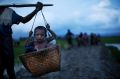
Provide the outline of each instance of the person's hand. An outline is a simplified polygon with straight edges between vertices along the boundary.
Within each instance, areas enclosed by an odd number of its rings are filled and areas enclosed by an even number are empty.
[[[50,30],[50,25],[48,23],[46,26],[47,31],[49,28]]]
[[[33,33],[33,31],[30,31],[29,33],[29,37],[31,37]]]
[[[40,2],[37,2],[36,7],[37,12],[38,11],[42,10],[43,6],[44,5]]]

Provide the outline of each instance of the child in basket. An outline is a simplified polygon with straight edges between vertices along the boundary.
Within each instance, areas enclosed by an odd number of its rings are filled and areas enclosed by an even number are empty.
[[[30,30],[29,37],[26,41],[25,46],[25,51],[26,53],[35,51],[39,51],[40,49],[45,48],[51,46],[50,42],[55,39],[56,39],[56,35],[50,28],[49,23],[48,25],[47,23],[46,28],[43,26],[39,26],[35,28],[34,33],[34,37],[32,41],[32,37],[31,37],[33,32],[31,31]],[[47,30],[50,32],[51,36],[47,37]]]

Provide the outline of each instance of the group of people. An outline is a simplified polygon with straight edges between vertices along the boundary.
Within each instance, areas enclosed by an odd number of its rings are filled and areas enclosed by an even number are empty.
[[[20,22],[25,23],[26,23],[32,19],[34,15],[38,13],[43,8],[43,4],[41,2],[37,2],[35,10],[31,12],[31,13],[24,17],[21,16],[16,13],[13,9],[6,7],[0,7],[0,79],[4,79],[4,75],[3,75],[5,70],[7,71],[8,77],[10,79],[16,79],[16,77],[14,67],[14,54],[13,47],[12,32],[12,28],[11,28],[13,24],[19,24]],[[33,32],[31,31],[30,30],[29,37],[26,41],[25,46],[25,52],[28,53],[32,51],[38,51],[43,48],[51,46],[51,44],[49,44],[52,40],[56,38],[56,34],[51,30],[49,24],[46,24],[46,29],[44,26],[40,26],[36,27],[34,31],[33,40],[30,40],[32,36]],[[47,32],[48,30],[51,34],[51,36],[47,37]]]
[[[94,34],[96,33],[92,33],[89,35],[86,34],[88,33],[82,33],[82,32],[77,36],[76,41],[77,39],[77,45],[80,46],[85,46],[92,45],[96,45],[100,44],[101,40],[100,39],[100,35]]]
[[[101,40],[100,35],[98,35],[94,33],[91,33],[89,36],[87,33],[83,33],[81,32],[80,34],[75,37],[75,36],[68,28],[68,30],[65,36],[66,40],[68,44],[68,48],[70,48],[74,46],[74,45],[73,41],[74,43],[74,39],[77,44],[77,46],[85,46],[92,45],[96,45],[100,44]]]

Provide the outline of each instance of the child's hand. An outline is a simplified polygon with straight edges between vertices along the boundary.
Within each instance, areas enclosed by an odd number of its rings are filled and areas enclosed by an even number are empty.
[[[33,33],[31,30],[29,33],[29,37],[31,37]]]
[[[48,23],[46,26],[46,29],[50,29],[50,25]]]

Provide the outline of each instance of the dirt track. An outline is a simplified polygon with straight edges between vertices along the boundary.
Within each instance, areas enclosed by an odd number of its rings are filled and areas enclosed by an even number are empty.
[[[17,79],[120,79],[119,75],[120,69],[120,65],[112,60],[111,57],[110,52],[106,47],[102,46],[89,46],[87,47],[82,47],[76,48],[78,47],[68,50],[62,50],[61,53],[61,71],[57,72],[53,72],[42,76],[40,77],[34,77],[21,66],[18,67],[17,65],[16,70]]]

